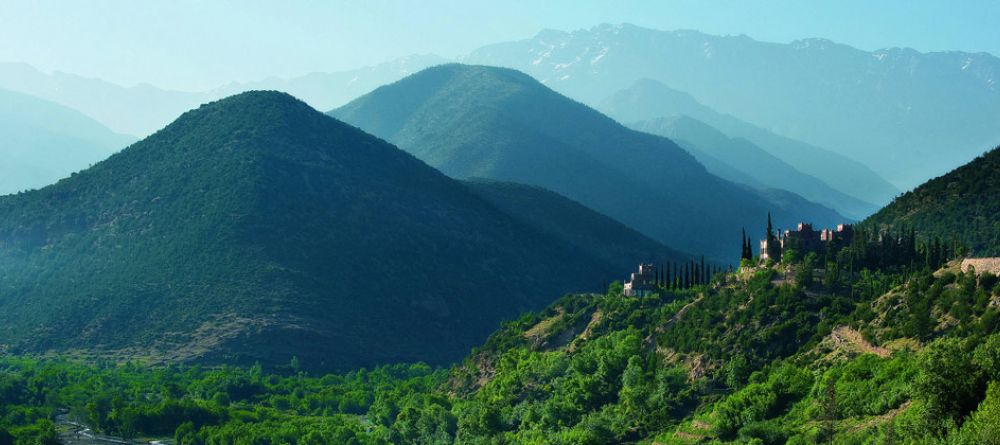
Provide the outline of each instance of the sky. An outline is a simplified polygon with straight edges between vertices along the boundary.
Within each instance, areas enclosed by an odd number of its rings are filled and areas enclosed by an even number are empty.
[[[0,0],[0,62],[23,62],[47,72],[56,70],[102,79],[128,86],[146,82],[164,88],[194,91],[206,90],[234,81],[252,81],[270,76],[289,77],[320,71],[338,71],[376,64],[411,54],[435,54],[453,58],[490,43],[530,38],[542,29],[571,30],[589,28],[602,23],[629,23],[656,29],[693,29],[712,34],[747,35],[758,40],[786,43],[800,38],[821,37],[867,50],[889,47],[910,47],[923,52],[949,50],[1000,53],[1000,2],[993,0],[934,1],[922,0],[652,0],[648,1],[552,0],[476,1],[412,0],[242,1],[214,0],[136,1],[126,0],[54,1],[42,0],[22,1]]]

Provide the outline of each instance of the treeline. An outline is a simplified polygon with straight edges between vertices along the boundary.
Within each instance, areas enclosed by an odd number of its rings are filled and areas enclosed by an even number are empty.
[[[714,280],[712,286],[697,286],[636,298],[623,298],[621,284],[613,284],[605,295],[567,295],[547,309],[506,323],[484,345],[447,371],[421,365],[396,365],[338,375],[274,374],[257,367],[208,369],[180,365],[149,369],[140,365],[0,358],[0,442],[54,445],[59,438],[52,420],[60,412],[101,432],[126,437],[171,437],[180,445],[269,444],[426,444],[457,445],[558,444],[591,445],[644,442],[684,445],[692,442],[776,444],[863,443],[982,444],[994,440],[1000,427],[1000,333],[1000,278],[988,273],[933,271],[908,267],[823,275],[824,286],[776,281],[772,267]],[[674,275],[665,267],[657,275],[664,291]],[[899,253],[909,251],[911,241],[895,237]],[[800,265],[829,259],[812,253]],[[686,270],[684,263],[669,270]]]
[[[948,261],[964,254],[965,250],[957,241],[947,242],[937,237],[922,241],[919,241],[915,231],[911,229],[876,231],[864,229],[857,229],[850,245],[842,246],[833,243],[828,250],[827,261],[835,260],[850,271],[858,271],[864,269],[879,270],[905,268],[912,270],[919,269],[936,270],[944,265]]]
[[[782,262],[794,264],[803,260],[810,253],[815,253],[821,265],[836,264],[840,269],[854,273],[864,270],[898,270],[902,269],[915,270],[919,269],[936,270],[949,261],[965,254],[968,250],[956,240],[946,241],[937,236],[920,241],[914,229],[869,230],[863,227],[855,229],[848,243],[839,238],[820,242],[818,246],[810,249],[802,245],[801,240],[794,238],[787,239],[783,248],[777,247],[780,234],[775,234],[771,227],[769,215],[766,237],[770,251],[768,255],[773,258],[780,256]],[[741,265],[752,265],[757,261],[754,256],[751,237],[743,230],[741,246]]]
[[[62,411],[73,421],[84,424],[101,433],[127,438],[142,437],[172,437],[180,444],[287,443],[391,444],[388,431],[374,434],[364,416],[375,418],[396,417],[407,405],[409,396],[434,394],[445,379],[446,372],[421,365],[397,365],[339,375],[316,377],[299,374],[289,376],[265,373],[260,367],[207,369],[177,366],[150,369],[136,364],[84,364],[62,361],[0,358],[0,445],[58,444],[58,436],[52,419]]]
[[[714,276],[725,271],[722,267],[715,264],[707,264],[702,256],[699,263],[693,260],[683,263],[669,262],[661,265],[657,269],[657,286],[662,289],[669,290],[688,289],[693,287],[710,283]]]
[[[716,264],[707,263],[702,255],[700,261],[690,260],[686,262],[668,262],[658,264],[655,268],[655,284],[660,290],[669,291],[681,290],[709,284],[715,276],[728,271],[724,268]],[[602,287],[607,291],[612,287],[608,282]]]

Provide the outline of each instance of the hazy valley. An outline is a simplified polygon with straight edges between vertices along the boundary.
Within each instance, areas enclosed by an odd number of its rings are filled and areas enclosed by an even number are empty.
[[[571,31],[542,30],[530,38],[399,58],[358,68],[236,81],[198,92],[120,83],[13,62],[0,65],[0,445],[445,444],[992,444],[1000,435],[1000,100],[994,84],[1000,61],[988,52],[864,50],[816,37],[777,44],[749,37],[604,24]],[[300,30],[271,42],[293,53]]]

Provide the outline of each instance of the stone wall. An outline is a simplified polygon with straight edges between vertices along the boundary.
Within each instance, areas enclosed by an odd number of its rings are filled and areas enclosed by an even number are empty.
[[[982,273],[987,271],[1000,276],[1000,257],[996,257],[992,258],[972,258],[962,260],[961,269],[963,271],[967,270],[970,266],[974,267],[977,273]]]

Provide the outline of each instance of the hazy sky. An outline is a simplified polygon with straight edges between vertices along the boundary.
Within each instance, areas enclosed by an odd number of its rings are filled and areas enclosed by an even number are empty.
[[[369,65],[414,53],[433,53],[452,58],[485,44],[530,37],[543,28],[570,30],[591,27],[600,23],[631,23],[657,29],[694,29],[714,34],[746,34],[758,40],[785,42],[805,37],[823,37],[868,50],[901,45],[924,51],[952,50],[985,51],[1000,56],[1000,2],[993,0],[930,1],[926,0],[741,0],[577,1],[559,0],[503,1],[374,0],[354,1],[139,1],[121,0],[59,1],[0,1],[0,61],[28,63],[46,71],[58,70],[105,79],[127,85],[146,82],[164,87],[190,90],[205,89],[236,80],[254,80],[273,75],[285,77],[316,71],[334,71]]]

